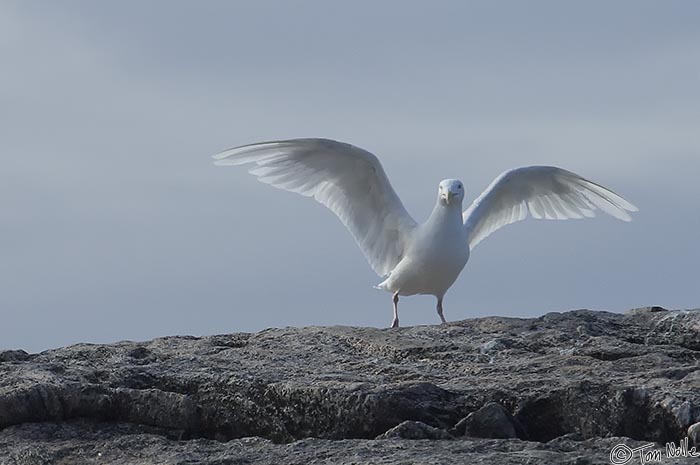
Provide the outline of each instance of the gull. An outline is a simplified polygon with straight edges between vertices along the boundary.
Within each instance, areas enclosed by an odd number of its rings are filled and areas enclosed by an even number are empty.
[[[498,229],[531,216],[536,219],[560,220],[594,217],[597,209],[623,221],[631,221],[630,213],[639,209],[612,191],[569,171],[552,166],[527,166],[504,171],[463,212],[464,184],[456,179],[446,179],[439,182],[436,202],[431,214],[424,223],[419,224],[409,214],[391,185],[377,157],[364,149],[342,142],[326,139],[307,138],[266,142],[235,147],[213,156],[216,165],[233,165],[256,164],[249,171],[261,182],[314,199],[332,211],[348,229],[374,271],[385,280],[375,287],[391,293],[393,306],[392,329],[399,326],[398,307],[399,297],[420,294],[436,296],[437,302],[436,311],[442,323],[446,323],[443,311],[443,298],[466,264],[474,247]]]

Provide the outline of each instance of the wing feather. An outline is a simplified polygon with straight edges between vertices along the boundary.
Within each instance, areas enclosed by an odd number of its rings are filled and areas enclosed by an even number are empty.
[[[529,214],[536,219],[555,219],[559,220],[595,217],[595,210],[599,210],[624,221],[630,221],[631,217],[628,212],[638,211],[637,207],[610,190],[569,171],[550,166],[530,166],[506,171],[496,178],[491,184],[472,204],[462,215],[468,232],[470,249],[474,247],[490,234],[506,225],[525,219]]]
[[[253,144],[230,149],[214,156],[216,165],[238,165],[256,163],[249,171],[261,181],[274,187],[311,197],[331,210],[349,230],[375,272],[381,276],[386,276],[403,257],[410,235],[416,225],[392,187],[378,159],[369,152],[349,144],[326,139],[294,139]]]

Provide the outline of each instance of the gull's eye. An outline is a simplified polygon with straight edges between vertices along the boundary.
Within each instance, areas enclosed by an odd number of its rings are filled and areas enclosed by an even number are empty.
[[[462,189],[462,185],[460,184],[459,183],[457,187],[459,188],[457,189]]]

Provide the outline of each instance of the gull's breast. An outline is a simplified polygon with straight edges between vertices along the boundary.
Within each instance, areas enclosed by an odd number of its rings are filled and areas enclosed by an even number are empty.
[[[388,279],[379,286],[392,292],[398,291],[400,295],[428,294],[442,296],[455,281],[469,259],[469,246],[458,230],[457,234],[434,234],[417,237],[405,256],[392,272]]]

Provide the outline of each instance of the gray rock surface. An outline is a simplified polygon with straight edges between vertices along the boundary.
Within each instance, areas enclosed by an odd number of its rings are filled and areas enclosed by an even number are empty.
[[[206,337],[166,337],[147,342],[124,342],[108,345],[80,344],[33,355],[20,351],[0,352],[0,464],[129,463],[133,464],[354,463],[552,463],[567,464],[607,463],[611,449],[621,441],[632,447],[654,442],[662,451],[665,441],[680,441],[700,418],[700,311],[665,311],[656,307],[621,314],[587,311],[552,313],[533,319],[494,317],[467,320],[446,325],[390,329],[327,327],[270,329],[254,334],[235,334]],[[513,439],[406,439],[410,437],[446,438],[462,419],[492,402],[499,404],[522,428]],[[665,459],[663,463],[697,463],[699,458]]]
[[[526,434],[522,426],[516,418],[507,410],[501,405],[495,402],[490,402],[458,422],[451,431],[454,435],[496,439],[519,438],[526,438]]]
[[[428,439],[432,440],[447,439],[453,439],[452,435],[448,432],[442,429],[433,427],[422,422],[407,420],[390,429],[386,432],[376,438],[377,439],[408,439],[417,440]]]
[[[700,422],[695,423],[688,428],[687,435],[689,439],[690,444],[700,447]]]

